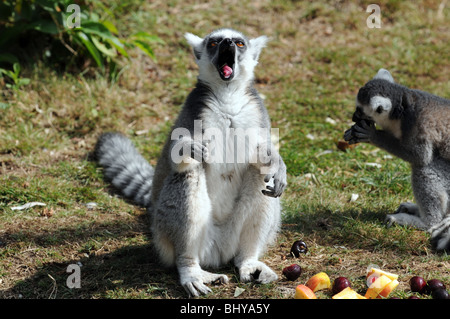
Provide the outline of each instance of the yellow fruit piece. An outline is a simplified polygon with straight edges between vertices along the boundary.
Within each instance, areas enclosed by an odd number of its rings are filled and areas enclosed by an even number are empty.
[[[381,298],[382,297],[387,298],[392,291],[399,285],[399,282],[395,279],[393,280],[387,284],[379,294],[377,298]]]
[[[373,299],[377,298],[380,293],[392,280],[386,276],[382,275],[379,277],[371,284],[366,292],[365,297],[368,299]]]
[[[371,268],[368,272],[366,278],[373,277],[381,277],[379,276],[384,275],[387,277],[392,280],[396,280],[398,279],[398,275],[384,271],[380,269],[375,268]]]
[[[325,289],[329,289],[331,286],[331,282],[329,277],[326,273],[322,272],[320,272],[313,276],[307,281],[306,286],[308,287],[314,292]]]
[[[350,287],[347,287],[337,294],[336,294],[331,298],[334,299],[367,299],[367,298],[359,294]]]
[[[301,284],[296,287],[296,290],[294,298],[295,299],[317,299],[317,298],[313,291],[308,287],[304,285]]]

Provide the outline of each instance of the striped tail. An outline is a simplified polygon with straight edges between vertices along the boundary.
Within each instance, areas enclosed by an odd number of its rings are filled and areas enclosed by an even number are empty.
[[[105,178],[111,182],[114,187],[120,191],[127,198],[132,200],[137,204],[144,207],[149,207],[151,204],[151,191],[154,172],[153,168],[138,152],[130,140],[120,133],[105,133],[99,138],[94,151],[93,156],[103,168]]]

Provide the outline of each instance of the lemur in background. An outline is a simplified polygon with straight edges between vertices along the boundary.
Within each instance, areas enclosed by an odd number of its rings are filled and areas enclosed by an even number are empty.
[[[430,232],[432,246],[438,251],[446,250],[450,252],[450,100],[439,97],[422,91],[410,89],[394,82],[392,75],[386,69],[380,69],[374,78],[359,90],[356,101],[356,110],[353,116],[353,121],[357,123],[346,131],[344,137],[349,143],[367,142],[379,147],[411,164],[412,174],[411,181],[416,204],[403,202],[394,214],[388,214],[386,218],[388,224],[397,223],[401,225],[410,225]],[[382,129],[377,131],[375,124]]]
[[[253,86],[255,68],[261,51],[268,41],[266,36],[249,39],[241,33],[231,29],[218,29],[204,38],[188,33],[184,36],[192,47],[199,69],[198,82],[187,98],[167,140],[155,169],[139,154],[129,139],[118,133],[105,133],[99,139],[94,151],[97,160],[104,169],[104,176],[127,197],[148,208],[151,219],[151,235],[161,260],[166,266],[177,266],[181,284],[191,297],[211,292],[206,284],[218,281],[224,283],[229,281],[226,275],[207,272],[203,267],[217,267],[233,261],[239,271],[240,280],[244,282],[255,280],[265,284],[277,279],[278,275],[259,259],[266,248],[275,239],[280,223],[280,196],[286,187],[286,166],[272,142],[262,134],[250,133],[246,138],[246,148],[237,150],[246,154],[239,160],[217,160],[217,154],[227,153],[235,149],[233,134],[229,134],[229,130],[270,129],[270,119],[262,100]],[[216,133],[206,136],[208,131]],[[216,160],[210,160],[216,154]]]

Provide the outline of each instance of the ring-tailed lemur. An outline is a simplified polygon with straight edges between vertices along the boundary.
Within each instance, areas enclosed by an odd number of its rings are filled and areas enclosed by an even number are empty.
[[[358,122],[345,132],[344,138],[351,143],[369,142],[410,163],[412,171],[411,181],[416,204],[403,202],[395,213],[387,215],[386,220],[389,225],[395,223],[414,226],[418,228],[428,230],[431,234],[431,244],[437,251],[450,250],[450,100],[439,97],[422,91],[410,89],[395,83],[391,74],[386,69],[380,69],[375,77],[359,90],[356,101],[356,110],[353,116],[353,121]],[[375,124],[382,129],[377,131]]]
[[[233,260],[239,271],[241,281],[256,280],[265,284],[277,279],[277,274],[259,259],[267,246],[275,237],[280,225],[280,197],[286,185],[286,168],[278,152],[267,136],[254,132],[270,130],[270,119],[261,99],[253,86],[254,70],[260,53],[268,39],[264,36],[249,40],[241,33],[231,29],[219,29],[203,38],[188,33],[184,36],[192,47],[199,69],[197,85],[189,95],[167,140],[155,169],[136,151],[129,139],[118,133],[106,133],[100,137],[94,152],[100,165],[104,167],[104,175],[126,196],[147,207],[151,217],[151,231],[154,243],[164,264],[177,267],[182,285],[191,296],[208,293],[210,289],[205,284],[216,281],[228,283],[227,275],[206,272],[202,267],[216,267]],[[232,153],[236,148],[237,132],[248,132],[244,137],[245,147],[236,149],[239,154]]]

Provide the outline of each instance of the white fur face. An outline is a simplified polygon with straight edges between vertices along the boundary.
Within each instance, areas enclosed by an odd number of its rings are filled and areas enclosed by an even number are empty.
[[[219,29],[206,36],[205,38],[201,38],[188,32],[185,36],[188,42],[192,46],[199,69],[199,79],[211,84],[219,84],[237,82],[241,83],[252,80],[254,68],[258,62],[259,55],[262,49],[267,44],[267,37],[263,36],[253,39],[248,39],[240,32],[230,29]]]
[[[389,121],[389,115],[392,109],[392,103],[390,99],[382,96],[373,96],[370,100],[369,104],[364,104],[360,103],[357,99],[356,104],[357,108],[359,108],[367,119],[371,119],[376,123],[380,125]]]
[[[357,111],[359,108],[361,119],[367,119],[373,121],[384,130],[388,131],[398,138],[402,137],[401,136],[401,124],[400,120],[395,120],[390,118],[390,114],[392,110],[392,103],[390,99],[386,97],[380,96],[373,96],[370,100],[369,104],[362,104],[357,99],[356,103]]]

